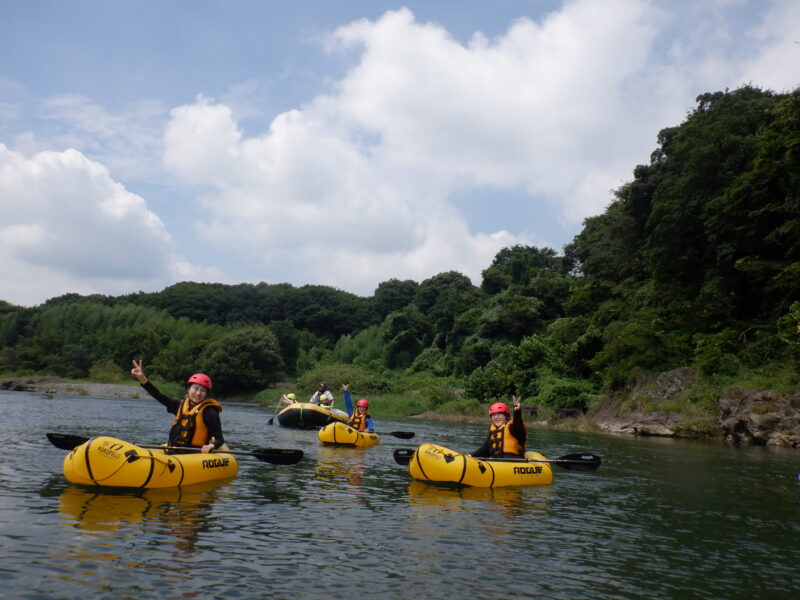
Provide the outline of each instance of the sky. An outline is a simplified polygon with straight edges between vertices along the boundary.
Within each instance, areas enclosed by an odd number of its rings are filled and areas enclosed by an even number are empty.
[[[393,279],[422,281],[444,271],[459,271],[477,284],[499,250],[518,244],[562,250],[582,229],[584,218],[602,214],[637,165],[648,163],[661,129],[681,124],[701,94],[750,85],[783,93],[800,86],[800,3],[795,0],[430,0],[395,3],[378,0],[112,0],[0,0],[0,300],[31,307],[66,293],[120,295],[139,291],[156,292],[178,282],[324,284],[370,297],[379,283]]]

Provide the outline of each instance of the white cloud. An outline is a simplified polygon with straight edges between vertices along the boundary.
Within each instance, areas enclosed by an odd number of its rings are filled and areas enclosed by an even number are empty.
[[[278,115],[263,136],[244,139],[228,107],[201,98],[196,104],[174,108],[165,136],[165,164],[190,182],[210,186],[201,203],[211,216],[199,229],[208,242],[242,248],[262,261],[264,272],[280,279],[279,272],[295,272],[295,281],[318,281],[369,294],[379,282],[392,277],[423,279],[445,270],[457,269],[476,280],[501,247],[526,241],[505,231],[473,232],[447,199],[454,191],[475,185],[527,192],[561,204],[564,217],[574,222],[601,211],[610,199],[609,191],[620,184],[620,163],[629,173],[636,160],[648,155],[654,137],[632,142],[619,134],[620,120],[631,119],[633,129],[661,114],[637,110],[635,99],[624,97],[623,87],[645,67],[661,13],[638,1],[618,2],[610,13],[602,3],[583,0],[571,3],[541,23],[519,18],[501,38],[491,41],[477,33],[465,47],[439,26],[417,22],[409,10],[389,12],[375,22],[364,20],[337,29],[327,47],[360,49],[359,59],[331,95],[321,96],[303,107]]]
[[[418,22],[409,9],[390,11],[374,21],[363,19],[339,27],[324,40],[326,49],[352,62],[340,80],[323,82],[328,92],[275,116],[262,133],[252,133],[266,107],[249,105],[256,98],[268,98],[278,87],[252,78],[215,93],[221,102],[200,93],[193,102],[167,110],[160,101],[131,102],[113,110],[79,94],[63,94],[35,104],[42,127],[21,130],[13,126],[29,102],[0,102],[0,119],[14,135],[16,153],[3,149],[0,165],[0,204],[12,215],[0,224],[0,267],[19,274],[15,296],[0,290],[0,298],[39,300],[66,291],[118,293],[186,279],[226,281],[288,281],[295,284],[322,283],[368,295],[386,278],[424,279],[442,271],[458,270],[476,281],[500,248],[517,243],[536,243],[553,235],[552,208],[577,233],[584,218],[602,212],[637,164],[648,162],[659,129],[679,124],[701,94],[747,83],[782,90],[797,86],[799,3],[791,1],[718,0],[700,3],[689,0],[565,0],[557,10],[538,19],[518,18],[502,34],[490,37],[478,31],[464,43],[438,24]],[[495,209],[489,190],[515,197],[527,192],[528,206],[488,225],[455,207],[460,196],[489,214]],[[159,198],[151,199],[178,238],[192,244],[180,254],[210,257],[223,267],[208,270],[176,252],[175,240],[137,192],[137,183],[152,185]],[[178,178],[183,187],[170,190],[163,171]],[[19,88],[0,74],[0,89]],[[282,82],[299,75],[281,72]]]
[[[27,109],[33,111],[41,126],[35,132],[28,130],[17,134],[14,140],[14,149],[27,155],[48,150],[78,149],[82,153],[107,167],[116,177],[133,178],[141,181],[154,180],[162,175],[159,159],[161,152],[161,131],[168,112],[161,102],[153,100],[136,101],[115,110],[111,110],[81,95],[73,94],[60,94],[46,99]]]
[[[800,4],[794,0],[782,0],[775,3],[773,7],[767,12],[763,21],[752,28],[747,34],[757,46],[759,51],[753,56],[743,61],[742,72],[739,79],[741,83],[750,83],[782,92],[794,90],[800,85],[800,44]]]
[[[21,304],[34,304],[45,298],[69,292],[117,294],[170,283],[183,267],[172,255],[174,243],[160,219],[148,209],[144,200],[111,179],[105,167],[74,150],[59,152],[42,152],[28,158],[0,144],[0,210],[4,216],[0,228],[0,270],[5,274],[1,299]]]

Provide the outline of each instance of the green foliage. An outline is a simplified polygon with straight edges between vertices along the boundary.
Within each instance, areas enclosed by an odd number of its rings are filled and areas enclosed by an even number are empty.
[[[88,376],[91,381],[106,383],[121,383],[130,381],[130,376],[128,372],[122,369],[119,365],[108,359],[102,359],[93,363],[89,370]]]
[[[418,394],[403,394],[383,393],[385,394],[370,395],[370,412],[375,418],[386,417],[405,417],[420,414],[426,411],[430,408]]]
[[[361,397],[368,397],[376,393],[384,392],[390,389],[389,383],[384,377],[352,364],[337,363],[323,365],[304,374],[298,379],[296,384],[298,399],[308,399],[318,388],[318,384],[323,381],[336,398],[341,398],[341,386],[346,383],[350,386],[351,393]]]
[[[800,366],[800,301],[792,304],[788,312],[777,320],[777,328],[779,336],[786,346],[789,354],[796,363]]]
[[[412,302],[417,292],[419,286],[416,282],[409,280],[402,281],[395,279],[391,279],[378,285],[371,300],[371,304],[374,312],[380,320],[385,319],[391,313],[402,309]]]
[[[465,392],[468,396],[479,400],[485,402],[507,397],[515,392],[515,388],[513,378],[513,374],[503,369],[499,363],[491,362],[485,367],[480,367],[476,369],[466,378],[465,385]]]
[[[538,382],[538,394],[530,399],[531,403],[541,406],[547,406],[555,408],[563,408],[578,409],[585,412],[594,401],[596,391],[588,381],[569,378],[561,378],[551,373],[543,376]]]
[[[443,405],[454,402],[459,402],[462,398],[460,391],[456,388],[452,387],[447,381],[442,381],[426,387],[420,391],[420,397],[425,404],[434,410]]]
[[[384,341],[388,323],[384,322],[383,324],[371,326],[353,335],[345,335],[339,338],[332,352],[326,357],[326,361],[337,363],[351,363],[369,369],[378,370],[384,367],[387,361],[387,348]]]
[[[451,271],[427,279],[420,284],[413,303],[432,327],[432,337],[444,340],[452,328],[457,317],[472,307],[481,297],[481,293],[465,275]]]
[[[656,370],[665,370],[677,366],[676,351],[673,347],[675,339],[653,328],[649,322],[631,321],[614,321],[604,330],[604,347],[589,363],[604,373],[604,382],[609,389],[616,389],[622,387],[641,377],[644,373]]]
[[[417,355],[409,369],[412,372],[426,372],[438,376],[446,376],[449,372],[449,366],[448,366],[445,353],[439,349],[434,347],[429,347]]]
[[[276,336],[266,327],[247,327],[236,330],[221,337],[210,343],[202,352],[199,362],[199,369],[212,377],[215,392],[226,393],[237,390],[254,390],[265,387],[279,379],[283,374],[284,366],[279,350]]]
[[[430,323],[416,305],[410,305],[388,316],[385,323],[384,338],[387,353],[386,362],[387,367],[400,369],[409,367],[420,352],[432,342]]]
[[[739,333],[730,328],[726,328],[721,331],[711,334],[700,334],[696,335],[695,358],[694,362],[701,374],[706,376],[715,374],[730,375],[735,373],[742,367],[741,362],[737,356],[737,351],[740,345],[738,341]]]
[[[486,408],[475,399],[465,398],[456,398],[443,403],[435,408],[435,412],[448,415],[455,415],[475,417],[484,417],[486,414]]]

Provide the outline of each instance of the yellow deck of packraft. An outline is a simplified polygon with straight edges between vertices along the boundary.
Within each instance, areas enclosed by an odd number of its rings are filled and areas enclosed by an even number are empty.
[[[419,446],[412,456],[408,464],[409,473],[413,478],[424,481],[461,484],[466,486],[483,487],[546,485],[552,484],[553,478],[552,468],[548,462],[535,462],[539,460],[546,461],[546,457],[539,453],[530,451],[525,453],[526,459],[486,459],[473,457],[453,451],[441,446],[426,443]]]
[[[360,448],[365,448],[373,446],[380,442],[380,435],[363,431],[359,431],[350,426],[343,423],[336,422],[325,426],[319,430],[318,435],[319,440],[325,443],[346,446],[352,446]]]
[[[234,456],[225,452],[170,454],[163,449],[153,448],[143,448],[116,438],[102,436],[93,438],[78,446],[65,456],[63,467],[65,477],[72,483],[112,487],[157,488],[179,487],[234,477],[238,471],[238,464]]]

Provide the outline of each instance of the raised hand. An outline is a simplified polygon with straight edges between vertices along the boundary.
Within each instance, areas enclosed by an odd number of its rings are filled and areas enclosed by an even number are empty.
[[[135,376],[140,383],[147,383],[147,378],[144,373],[142,365],[144,360],[139,360],[138,363],[135,359],[131,362],[133,363],[133,367],[130,372]]]

